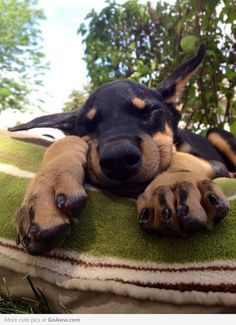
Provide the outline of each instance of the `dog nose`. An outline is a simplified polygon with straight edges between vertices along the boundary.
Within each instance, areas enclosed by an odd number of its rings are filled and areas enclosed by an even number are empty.
[[[122,143],[118,143],[114,144],[111,143],[103,146],[99,151],[100,161],[100,165],[102,170],[109,178],[117,180],[124,180],[136,174],[140,165],[141,161],[141,154],[139,148],[131,143],[127,142]]]

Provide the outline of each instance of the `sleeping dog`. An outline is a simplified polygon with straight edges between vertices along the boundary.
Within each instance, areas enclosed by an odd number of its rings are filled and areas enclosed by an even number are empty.
[[[17,243],[22,245],[29,254],[43,254],[60,245],[69,232],[70,225],[80,214],[86,202],[86,193],[84,187],[85,180],[100,187],[123,196],[137,197],[137,216],[141,229],[161,235],[184,235],[204,229],[212,229],[213,225],[227,214],[229,207],[228,201],[218,186],[211,180],[217,177],[234,177],[236,169],[236,140],[230,133],[216,128],[209,130],[206,138],[178,127],[181,116],[175,104],[191,76],[204,59],[205,47],[201,45],[196,56],[181,65],[155,89],[150,89],[145,86],[126,79],[114,81],[99,87],[88,99],[83,107],[71,112],[39,117],[28,123],[9,129],[13,131],[24,130],[37,127],[52,127],[62,129],[66,137],[54,143],[46,150],[40,171],[28,187],[23,203],[16,216],[17,232]]]

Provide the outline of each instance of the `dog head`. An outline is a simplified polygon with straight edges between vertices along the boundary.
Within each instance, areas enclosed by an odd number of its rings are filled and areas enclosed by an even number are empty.
[[[205,48],[202,44],[199,49],[197,55],[183,64],[161,83],[157,89],[151,89],[145,86],[126,79],[116,81],[100,86],[88,99],[83,107],[72,112],[49,115],[37,118],[30,122],[10,129],[12,131],[24,130],[37,127],[51,127],[61,129],[66,135],[77,135],[88,140],[90,144],[90,148],[88,156],[88,174],[91,181],[105,187],[118,188],[121,184],[124,192],[124,182],[127,188],[136,184],[145,184],[168,167],[174,150],[174,143],[177,132],[180,115],[175,106],[176,100],[181,94],[188,80],[200,64],[204,56]]]

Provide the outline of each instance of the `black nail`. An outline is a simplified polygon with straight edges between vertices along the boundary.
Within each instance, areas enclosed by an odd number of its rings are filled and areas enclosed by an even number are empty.
[[[26,233],[23,237],[21,242],[24,247],[26,247],[30,244],[31,240],[31,239]]]
[[[149,209],[145,208],[144,208],[141,213],[139,217],[139,222],[140,224],[144,224],[147,223],[150,218],[150,213]]]
[[[172,213],[170,208],[169,207],[165,207],[162,211],[162,216],[165,221],[169,221],[171,219]]]
[[[186,201],[188,194],[186,191],[181,188],[179,192],[179,199],[180,203],[184,203]]]
[[[19,246],[21,242],[20,235],[21,234],[17,234],[16,239],[16,245]]]
[[[28,231],[28,234],[38,233],[40,230],[38,225],[34,223],[30,224]]]
[[[182,217],[187,215],[189,211],[189,209],[186,205],[182,204],[180,204],[177,208],[177,213],[179,217]]]
[[[64,208],[67,203],[67,198],[65,194],[58,194],[56,197],[56,204],[58,208]]]
[[[216,206],[220,204],[220,200],[219,200],[218,196],[214,195],[216,194],[210,193],[208,196],[208,198],[211,204]]]
[[[29,212],[29,217],[30,223],[33,223],[35,214],[33,207],[30,207]]]

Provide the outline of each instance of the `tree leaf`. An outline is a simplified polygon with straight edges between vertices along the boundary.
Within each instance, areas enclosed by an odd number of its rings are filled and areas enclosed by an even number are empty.
[[[230,124],[230,131],[235,137],[236,135],[236,121],[232,121]]]
[[[183,37],[181,40],[180,45],[182,49],[185,53],[190,53],[195,51],[197,43],[198,43],[198,38],[196,36],[192,35],[190,35]]]

